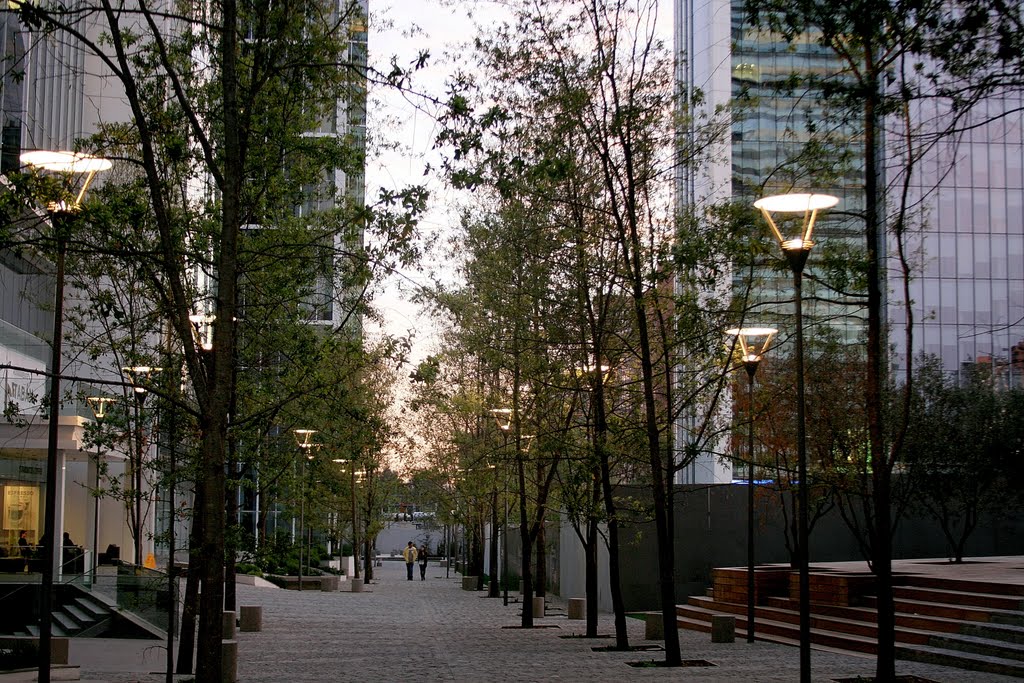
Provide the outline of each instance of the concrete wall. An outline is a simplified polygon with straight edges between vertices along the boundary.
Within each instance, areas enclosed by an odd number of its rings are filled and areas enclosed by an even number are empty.
[[[709,487],[695,486],[679,487],[676,501],[676,599],[681,602],[686,596],[703,593],[710,584],[711,568],[746,565],[747,489],[742,485],[719,485]],[[623,586],[627,610],[657,609],[656,533],[653,522],[623,528]],[[983,519],[967,545],[967,556],[1024,555],[1024,520],[1018,515],[1010,520]],[[854,538],[837,512],[833,511],[812,527],[810,541],[810,563],[858,560],[863,559]],[[894,540],[895,558],[948,558],[947,545],[937,525],[929,520],[910,515],[901,522]],[[784,540],[782,515],[775,497],[759,496],[755,508],[757,512],[755,557],[758,563],[776,563],[789,561]],[[639,499],[642,494],[638,491],[632,493]]]

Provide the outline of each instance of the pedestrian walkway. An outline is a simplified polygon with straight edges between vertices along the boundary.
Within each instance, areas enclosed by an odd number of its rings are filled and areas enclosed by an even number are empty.
[[[799,679],[798,648],[760,642],[712,644],[707,634],[680,631],[682,656],[686,660],[703,660],[713,665],[678,669],[631,667],[628,663],[663,659],[664,652],[595,652],[592,648],[606,646],[612,641],[578,638],[585,630],[585,622],[566,619],[564,606],[555,598],[548,616],[535,622],[550,628],[520,629],[520,605],[462,590],[459,576],[432,563],[424,580],[407,581],[403,562],[384,562],[366,593],[285,590],[238,586],[239,605],[263,605],[263,631],[239,634],[239,683],[284,683],[358,681],[532,681],[677,680],[755,683],[772,681],[791,682]],[[159,683],[166,653],[157,641],[73,640],[71,663],[81,664],[83,681]],[[873,675],[875,659],[815,650],[811,656],[814,682]],[[913,674],[936,683],[1009,682],[1014,678],[898,661],[898,674]],[[644,622],[628,619],[630,638],[633,645],[661,645],[644,639]],[[611,615],[601,614],[600,633],[613,634]]]

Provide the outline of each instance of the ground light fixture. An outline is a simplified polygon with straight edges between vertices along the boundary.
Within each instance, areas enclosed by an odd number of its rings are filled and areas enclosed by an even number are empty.
[[[109,160],[82,153],[40,150],[22,153],[20,162],[29,169],[63,175],[68,187],[77,193],[72,204],[60,199],[47,204],[56,244],[55,277],[52,349],[50,369],[49,412],[44,533],[50,544],[49,556],[43,564],[41,584],[38,682],[49,683],[50,677],[52,626],[53,582],[61,545],[55,542],[56,528],[56,494],[58,425],[59,421],[65,255],[67,232],[79,210],[86,193],[97,173],[109,169],[112,165]]]
[[[800,683],[810,683],[810,620],[808,487],[807,468],[802,313],[802,273],[813,245],[812,236],[818,213],[837,204],[838,198],[825,194],[792,193],[765,197],[754,202],[754,206],[760,210],[782,249],[794,276],[794,301],[796,332],[795,337],[797,412],[798,500],[798,550],[800,634]],[[781,229],[797,223],[801,226],[796,234],[791,236],[785,235]]]
[[[726,334],[731,336],[739,346],[743,366],[746,370],[748,378],[748,403],[749,407],[748,440],[748,464],[747,557],[747,641],[752,644],[755,639],[755,546],[754,533],[755,529],[754,496],[755,481],[754,474],[755,461],[754,448],[754,378],[757,369],[773,337],[777,332],[776,328],[760,327],[745,327],[726,330]]]

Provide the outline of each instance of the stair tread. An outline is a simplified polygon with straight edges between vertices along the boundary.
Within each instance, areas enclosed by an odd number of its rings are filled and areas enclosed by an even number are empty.
[[[65,605],[63,609],[77,621],[80,623],[92,622],[96,621],[96,616],[83,610],[75,605],[71,604],[69,605]]]
[[[992,655],[986,655],[956,650],[952,650],[925,645],[908,645],[898,644],[896,648],[898,659],[914,659],[913,655],[917,653],[931,655],[940,659],[944,665],[955,666],[954,662],[958,662],[962,665],[967,664],[975,666],[961,666],[960,668],[991,671],[1019,677],[1024,675],[1024,662]]]
[[[109,612],[108,608],[99,604],[88,598],[82,597],[78,597],[73,604],[79,609],[86,613],[90,614],[95,617],[99,617],[103,616]]]
[[[1002,593],[991,593],[953,588],[945,588],[930,586],[903,585],[905,586],[894,586],[893,590],[896,595],[902,592],[923,592],[964,596],[975,596],[987,598],[993,598],[1010,601],[1022,602],[1021,596]]]
[[[896,597],[897,613],[909,613],[905,610],[901,610],[899,605],[904,605],[947,609],[977,612],[983,612],[991,615],[1014,616],[1021,616],[1021,611],[1015,610],[985,607],[986,606],[947,603]],[[872,600],[876,599],[876,596],[865,596],[865,599]]]

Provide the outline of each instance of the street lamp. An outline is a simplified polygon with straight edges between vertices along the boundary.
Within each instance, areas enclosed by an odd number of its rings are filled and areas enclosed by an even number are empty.
[[[198,344],[203,351],[210,351],[213,347],[213,324],[217,316],[210,314],[191,314],[189,319],[193,326],[194,335]]]
[[[298,582],[298,590],[302,591],[303,572],[304,528],[305,489],[307,466],[308,461],[314,459],[313,449],[316,444],[313,440],[313,435],[317,433],[316,430],[306,429],[292,429],[293,433],[300,452],[306,454],[303,463],[300,502],[299,551]]]
[[[350,476],[351,515],[352,525],[352,544],[354,571],[352,579],[360,579],[358,543],[357,519],[356,480],[357,472],[353,461],[346,459],[337,458],[332,461],[341,464],[348,464],[348,468]],[[341,468],[344,474],[346,468]]]
[[[97,427],[95,469],[95,481],[93,494],[94,502],[93,510],[94,524],[92,546],[93,550],[91,563],[93,576],[95,582],[95,574],[98,564],[98,545],[100,500],[99,496],[101,460],[101,446],[99,430],[106,415],[106,409],[107,405],[116,401],[114,397],[96,396],[89,396],[86,400],[94,415]]]
[[[153,375],[163,370],[159,367],[141,365],[139,366],[128,366],[121,368],[128,376],[132,384],[136,401],[136,412],[134,419],[136,432],[135,439],[135,445],[131,454],[132,461],[135,511],[134,526],[135,543],[134,560],[136,567],[142,566],[143,562],[142,555],[142,496],[144,445],[143,423],[144,405],[149,391],[143,383]]]
[[[754,206],[760,210],[784,252],[794,276],[794,301],[796,324],[797,418],[798,494],[798,559],[799,571],[800,655],[801,683],[810,683],[810,618],[808,489],[806,443],[802,313],[802,273],[813,244],[811,238],[818,212],[835,206],[839,200],[834,196],[822,194],[787,194],[765,197],[754,202]],[[788,238],[784,236],[772,214],[801,220],[801,229],[796,237]]]
[[[735,337],[740,349],[742,363],[748,375],[749,422],[748,427],[748,466],[747,555],[747,641],[752,644],[755,639],[755,583],[754,570],[755,564],[754,517],[755,488],[754,469],[755,465],[754,448],[754,375],[777,329],[771,328],[730,328],[726,333]]]
[[[497,505],[497,470],[495,469],[495,477],[492,483],[491,517],[492,535],[490,549],[491,572],[492,578],[489,586],[488,597],[498,597],[498,583],[495,579],[497,572],[498,551],[496,541],[498,516]],[[507,408],[496,408],[489,411],[502,434],[503,439],[502,452],[503,456],[507,448],[508,434],[512,424],[512,410]],[[504,524],[502,529],[505,559],[507,560],[507,499]],[[505,576],[506,582],[504,594],[504,604],[507,605],[507,576]]]
[[[38,680],[42,683],[50,683],[53,589],[54,572],[61,545],[56,541],[57,450],[60,401],[60,386],[66,232],[73,217],[80,209],[87,190],[97,174],[113,166],[109,160],[85,154],[63,151],[31,151],[21,155],[20,160],[26,167],[63,175],[69,187],[81,179],[81,184],[73,203],[59,200],[47,204],[56,244],[53,332],[51,349],[47,459],[46,497],[44,515],[44,536],[48,539],[49,549],[43,564],[40,608],[39,663]]]

